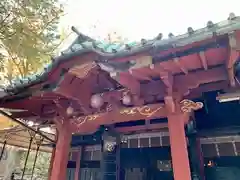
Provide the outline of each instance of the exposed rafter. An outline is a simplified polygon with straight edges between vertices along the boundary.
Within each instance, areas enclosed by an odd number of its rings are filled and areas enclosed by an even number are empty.
[[[178,91],[179,92],[185,96],[191,92],[189,90],[197,88],[202,84],[208,83],[212,83],[220,81],[227,80],[227,77],[226,72],[224,68],[220,66],[221,67],[217,67],[210,69],[209,69],[206,71],[201,71],[189,73],[188,75],[183,75],[175,76],[174,81],[174,89],[177,89]]]
[[[204,69],[207,70],[208,68],[208,66],[206,56],[204,51],[202,51],[199,53],[199,57],[201,62]]]
[[[188,70],[185,66],[184,68],[184,65],[181,63],[180,58],[174,58],[173,61],[181,70],[184,74],[188,74]]]

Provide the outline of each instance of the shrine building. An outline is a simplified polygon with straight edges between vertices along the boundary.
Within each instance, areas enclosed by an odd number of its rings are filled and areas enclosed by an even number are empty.
[[[196,30],[189,27],[186,34],[174,36],[171,32],[165,40],[161,33],[155,38],[151,40],[142,39],[139,43],[131,43],[115,42],[110,44],[93,39],[81,33],[74,27],[72,29],[78,36],[68,49],[62,52],[60,56],[52,59],[51,63],[41,72],[28,78],[20,80],[13,85],[7,87],[0,93],[1,113],[8,118],[50,127],[56,131],[54,138],[52,136],[44,146],[53,151],[49,179],[54,180],[178,180],[237,180],[240,175],[240,120],[240,107],[239,103],[240,97],[240,18],[231,13],[229,17],[220,23],[207,22],[205,27]],[[11,110],[11,114],[6,113],[4,109]],[[24,126],[30,127],[28,123]]]

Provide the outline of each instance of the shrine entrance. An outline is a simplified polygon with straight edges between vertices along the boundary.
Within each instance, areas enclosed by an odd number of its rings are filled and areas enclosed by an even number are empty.
[[[173,178],[172,168],[171,164],[170,149],[169,147],[146,147],[144,148],[123,148],[121,151],[121,170],[124,175],[125,180],[131,180],[129,179],[138,180],[150,180],[161,179],[172,180]]]
[[[116,161],[115,163],[120,165],[115,169],[110,161],[108,162],[111,167],[108,175],[113,175],[115,171],[118,175],[119,179],[124,180],[152,180],[164,178],[162,179],[167,180],[173,180],[173,175],[171,163],[170,151],[170,147],[153,147],[131,148],[127,148],[121,147],[119,152],[116,157],[110,157]],[[81,161],[80,176],[79,176],[81,180],[100,180],[102,175],[101,170],[101,164],[103,164],[101,156],[101,149],[99,144],[94,146],[87,146],[83,152],[83,158]],[[69,162],[68,175],[67,180],[73,180],[75,171],[72,165],[71,169]],[[117,168],[119,170],[117,173]]]
[[[63,180],[67,179],[82,180],[112,180],[127,179],[152,180],[156,179],[173,180],[206,180],[204,169],[204,159],[209,158],[239,156],[240,141],[239,130],[233,130],[229,124],[231,119],[238,119],[234,125],[239,128],[240,70],[240,18],[231,13],[224,21],[216,24],[209,20],[206,27],[194,31],[190,26],[185,34],[162,39],[162,33],[150,41],[143,39],[139,42],[125,44],[105,44],[80,33],[74,28],[78,35],[75,41],[58,57],[54,58],[44,71],[27,79],[21,79],[10,86],[2,89],[0,109],[11,110],[11,113],[2,112],[2,114],[16,121],[24,119],[28,128],[35,132],[34,128],[29,126],[32,122],[45,127],[54,128],[56,133],[54,138],[43,137],[49,141],[44,146],[54,147],[49,178],[51,180]],[[219,105],[223,102],[230,102],[225,105]],[[69,152],[73,154],[68,160]],[[222,129],[214,129],[219,125]],[[21,144],[23,140],[19,140],[17,144]],[[229,101],[237,100],[235,104]],[[214,168],[219,168],[218,163]]]
[[[219,157],[214,157],[209,160],[209,158],[205,158],[205,164],[208,166],[205,166],[205,174],[206,180],[238,180],[240,176],[240,156],[221,156]]]

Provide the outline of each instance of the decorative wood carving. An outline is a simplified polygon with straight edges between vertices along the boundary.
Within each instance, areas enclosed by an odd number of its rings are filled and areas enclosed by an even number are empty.
[[[181,111],[185,113],[189,113],[196,110],[201,109],[203,107],[203,103],[201,102],[194,102],[190,100],[185,99],[180,102]]]
[[[142,107],[136,107],[124,109],[120,111],[120,114],[132,115],[139,114],[143,116],[148,117],[148,118],[152,116],[156,113],[161,109],[164,107],[159,107],[155,109],[153,109],[148,106],[144,106]]]
[[[71,120],[72,127],[73,131],[81,132],[85,132],[85,130],[89,128],[94,129],[94,128],[104,124],[107,125],[107,124],[111,124],[119,122],[124,122],[131,121],[139,119],[144,119],[162,117],[166,117],[165,105],[161,104],[151,104],[153,105],[130,108],[125,108],[116,110],[112,110],[111,112],[100,113],[86,116],[76,117]]]
[[[96,115],[90,115],[82,117],[82,116],[76,119],[75,123],[78,127],[79,126],[88,121],[93,121],[100,117],[102,115],[98,114],[94,114]]]
[[[91,62],[89,63],[83,64],[70,69],[69,72],[73,74],[79,78],[84,78],[88,75],[91,70],[97,67],[97,64],[95,62]]]

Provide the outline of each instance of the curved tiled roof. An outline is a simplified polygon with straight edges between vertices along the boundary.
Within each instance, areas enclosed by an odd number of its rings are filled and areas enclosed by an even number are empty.
[[[194,31],[191,27],[188,28],[188,32],[185,34],[177,36],[173,36],[170,32],[168,39],[162,39],[162,35],[160,34],[155,38],[151,40],[142,39],[141,42],[134,42],[125,44],[121,43],[115,43],[111,44],[96,40],[93,39],[80,33],[75,29],[73,30],[78,34],[78,38],[73,42],[71,46],[61,53],[60,57],[56,57],[52,63],[46,65],[46,68],[42,71],[25,79],[19,79],[14,82],[14,86],[5,88],[7,92],[11,92],[16,91],[44,81],[48,79],[48,73],[50,72],[60,64],[65,61],[69,60],[73,57],[79,56],[86,53],[92,52],[98,54],[100,59],[107,60],[136,54],[140,52],[156,49],[160,51],[182,46],[207,39],[217,35],[222,35],[240,29],[240,17],[236,17],[232,12],[228,19],[219,23],[214,24],[213,22],[209,21],[206,27]]]

